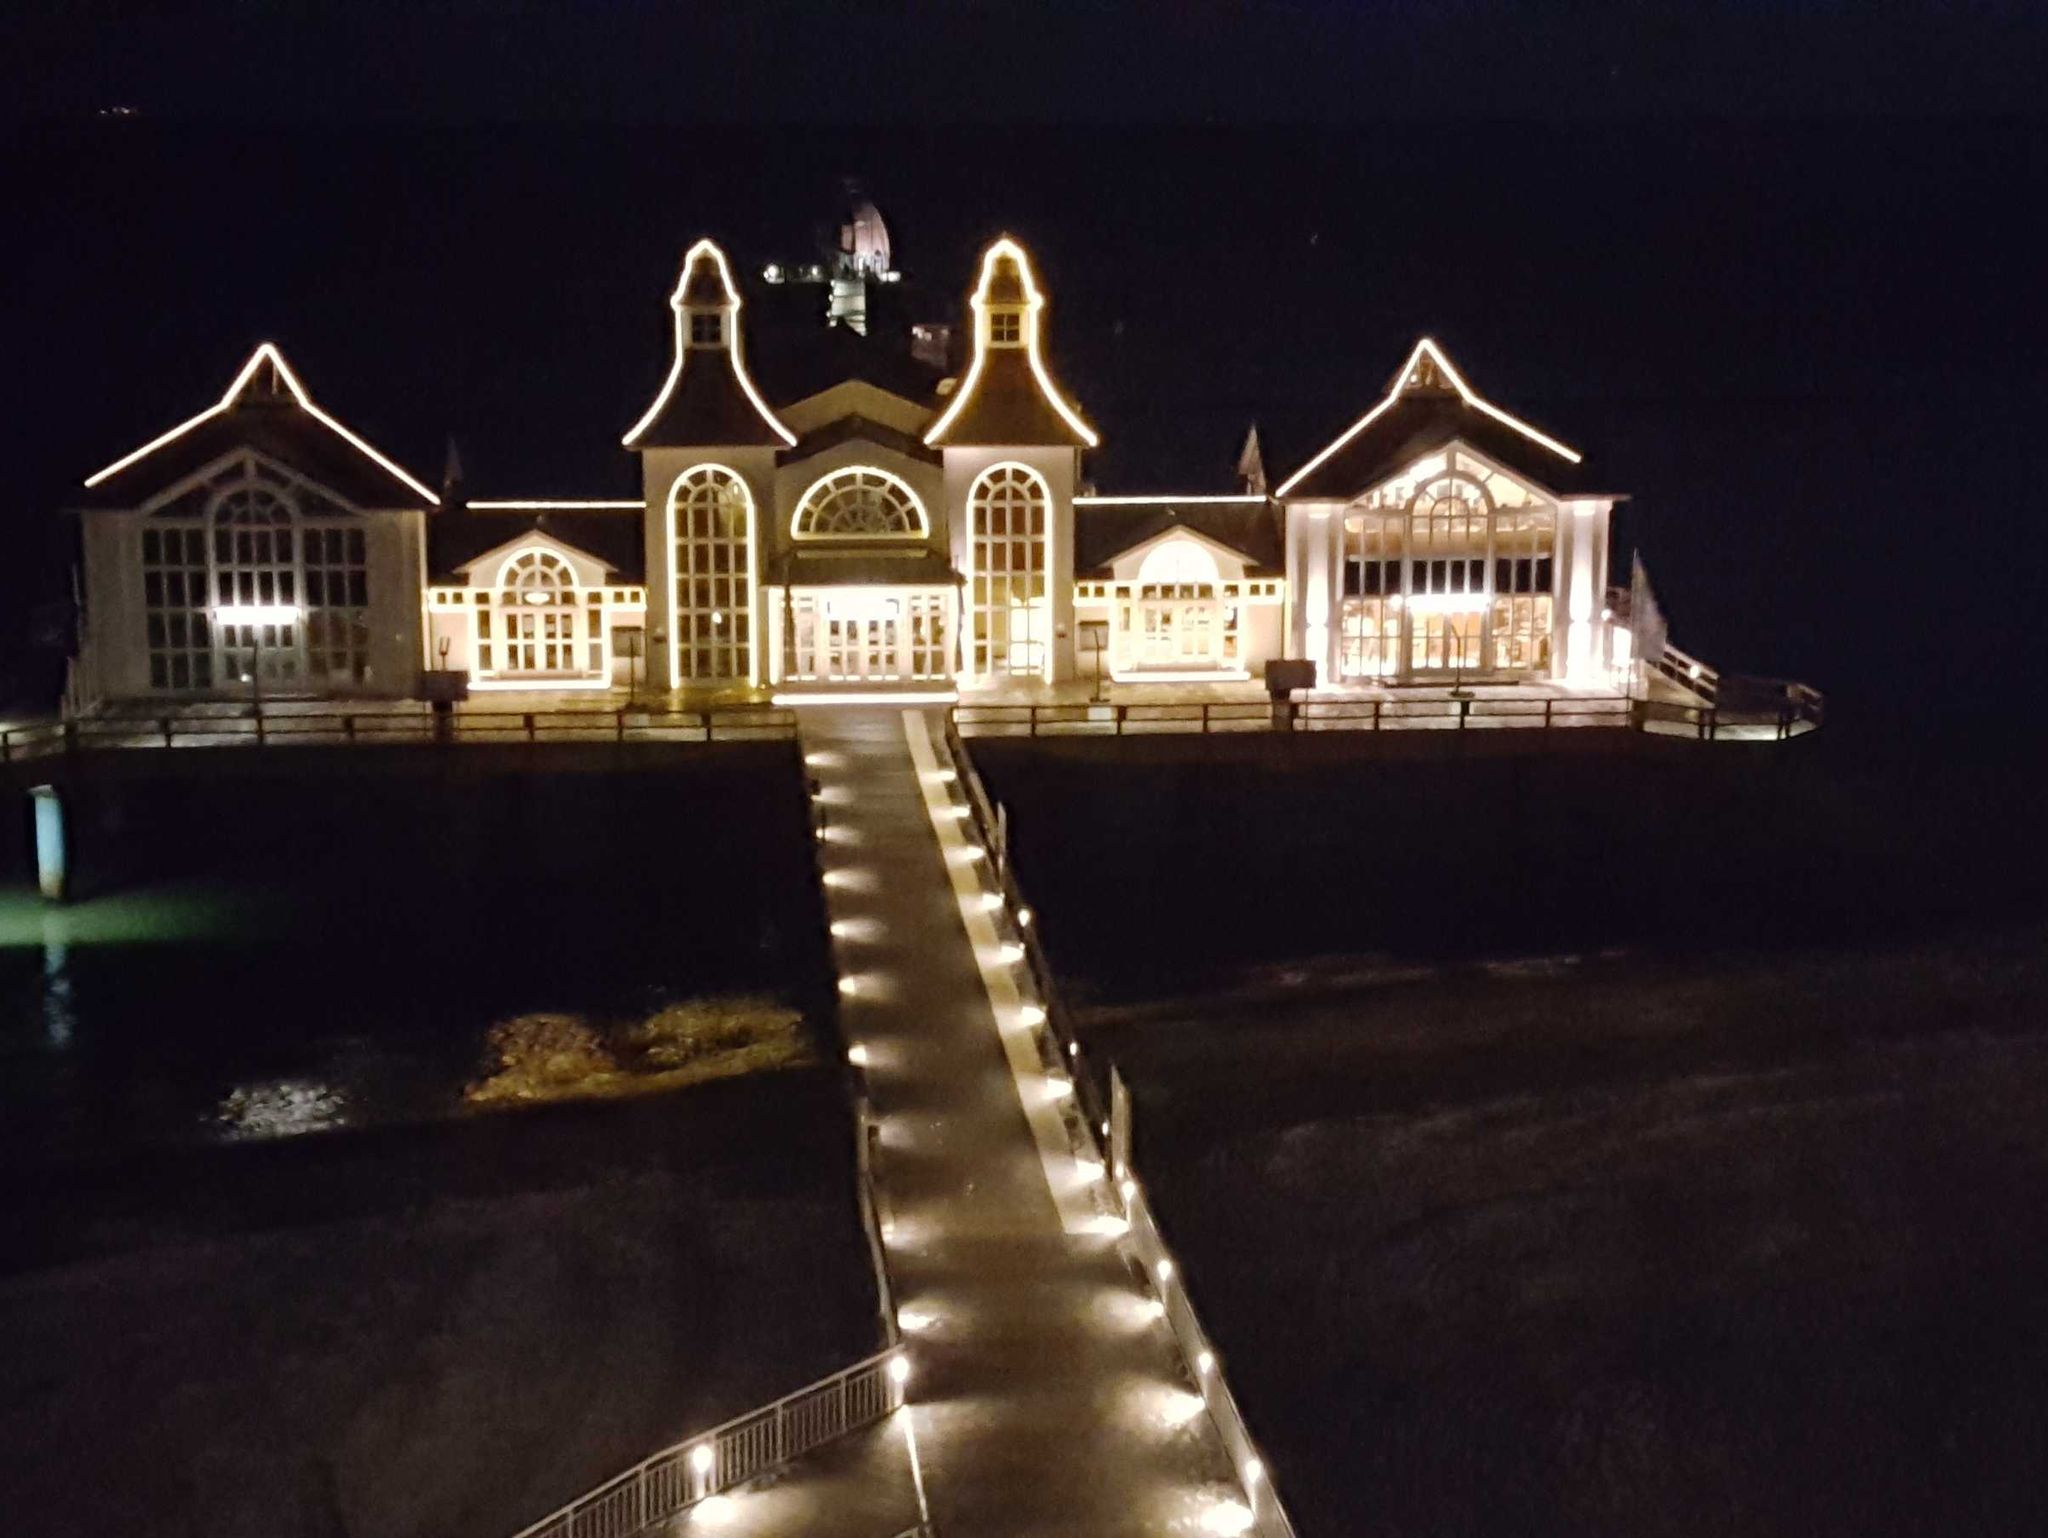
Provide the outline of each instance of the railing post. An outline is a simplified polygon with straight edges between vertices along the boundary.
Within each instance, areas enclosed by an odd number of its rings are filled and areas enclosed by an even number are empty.
[[[354,742],[356,737],[355,720],[353,714],[345,714],[343,720],[345,740],[350,743]]]
[[[1384,701],[1376,697],[1372,702],[1372,712],[1371,719],[1373,732],[1379,732],[1382,728],[1382,710]]]
[[[526,738],[530,743],[536,741],[536,725],[534,712],[525,712],[523,716],[523,722]]]
[[[615,740],[622,743],[625,739],[625,723],[626,711],[622,708],[616,712],[616,735]]]
[[[159,726],[163,739],[164,746],[169,749],[173,744],[171,719],[167,716],[159,719]]]

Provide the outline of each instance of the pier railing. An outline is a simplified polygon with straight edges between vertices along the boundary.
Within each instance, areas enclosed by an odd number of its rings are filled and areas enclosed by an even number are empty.
[[[822,1445],[886,1418],[904,1403],[905,1357],[893,1348],[767,1405],[655,1454],[522,1531],[515,1538],[632,1538],[706,1499],[743,1484]]]
[[[1825,700],[1818,691],[1790,681],[1721,679],[1715,701],[1698,703],[1608,695],[1519,697],[1445,697],[1307,701],[1290,705],[1251,701],[1164,700],[1126,703],[960,704],[948,711],[949,726],[962,738],[999,737],[1025,738],[1347,732],[1631,729],[1657,735],[1679,735],[1710,741],[1785,740],[1819,728],[1825,720]]]
[[[1055,704],[960,704],[949,715],[963,737],[1115,736],[1284,732],[1605,728],[1624,729],[1634,724],[1630,700],[1618,695],[1507,697],[1438,695],[1422,698],[1384,698],[1295,702],[1174,700]]]
[[[1083,1135],[1110,1178],[1110,1202],[1127,1226],[1126,1239],[1155,1296],[1207,1411],[1239,1477],[1257,1538],[1296,1538],[1292,1522],[1226,1380],[1218,1354],[1195,1314],[1185,1275],[1156,1225],[1132,1156],[1130,1097],[1114,1062],[1094,1073],[1059,991],[1039,926],[1018,882],[1009,847],[1007,817],[981,780],[956,723],[949,715],[943,738],[947,761],[965,801],[970,821],[988,855],[986,868],[1025,957],[1052,1049],[1066,1065],[1083,1119]]]
[[[0,764],[88,752],[176,749],[417,744],[437,746],[494,743],[690,743],[796,739],[796,714],[787,708],[762,706],[698,710],[616,709],[455,710],[443,716],[424,711],[370,710],[285,710],[231,715],[170,713],[148,716],[114,715],[29,723],[0,729]]]

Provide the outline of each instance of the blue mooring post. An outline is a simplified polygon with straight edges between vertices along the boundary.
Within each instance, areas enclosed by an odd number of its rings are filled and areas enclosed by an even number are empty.
[[[34,808],[34,831],[40,894],[49,902],[63,902],[67,896],[68,870],[63,803],[56,786],[46,784],[32,787],[30,793]]]

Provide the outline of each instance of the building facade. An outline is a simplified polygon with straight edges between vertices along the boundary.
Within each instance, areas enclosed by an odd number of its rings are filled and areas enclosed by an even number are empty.
[[[1362,690],[1468,680],[1612,689],[1629,663],[1629,636],[1607,589],[1612,492],[1592,490],[1578,452],[1478,395],[1433,341],[1418,342],[1384,393],[1342,435],[1269,491],[1253,438],[1235,495],[1100,496],[1086,487],[1085,457],[1099,435],[1052,370],[1047,296],[1023,247],[1005,237],[986,248],[967,301],[957,368],[936,367],[928,347],[894,352],[835,324],[804,369],[757,368],[749,304],[722,249],[706,239],[689,248],[669,302],[672,360],[662,387],[620,443],[638,462],[639,495],[604,500],[478,499],[428,487],[318,406],[274,346],[260,347],[216,404],[89,477],[80,509],[84,614],[75,693],[97,702],[248,696],[412,697],[431,673],[461,673],[472,690],[946,697],[960,691],[1043,692],[1098,675],[1121,684],[1256,683],[1272,659],[1312,660],[1320,687]]]

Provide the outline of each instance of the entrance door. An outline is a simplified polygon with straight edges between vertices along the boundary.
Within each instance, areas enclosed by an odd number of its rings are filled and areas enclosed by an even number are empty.
[[[823,621],[824,677],[835,682],[887,681],[899,678],[900,623],[895,615],[854,614],[845,616],[828,614]]]

